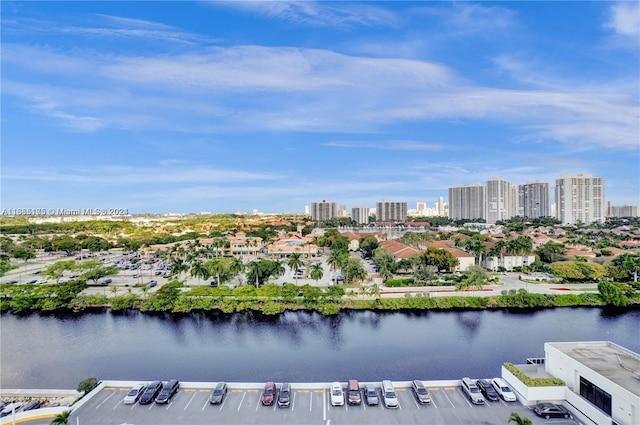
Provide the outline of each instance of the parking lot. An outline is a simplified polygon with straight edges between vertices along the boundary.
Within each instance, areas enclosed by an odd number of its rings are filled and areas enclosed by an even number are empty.
[[[396,387],[399,403],[398,409],[387,409],[382,404],[375,406],[331,406],[328,389],[330,385],[310,384],[292,384],[292,398],[290,407],[263,406],[260,401],[261,391],[258,387],[238,386],[229,384],[229,391],[221,405],[211,405],[208,400],[213,383],[207,388],[185,383],[167,405],[122,404],[129,387],[122,386],[106,386],[72,414],[70,423],[103,425],[102,424],[170,425],[182,424],[189,425],[217,423],[224,424],[403,424],[506,424],[512,412],[531,418],[534,424],[575,424],[573,420],[544,420],[535,416],[528,408],[517,402],[508,404],[502,400],[482,405],[472,405],[458,386],[427,386],[433,402],[427,405],[420,405],[409,387],[402,386],[398,383]]]

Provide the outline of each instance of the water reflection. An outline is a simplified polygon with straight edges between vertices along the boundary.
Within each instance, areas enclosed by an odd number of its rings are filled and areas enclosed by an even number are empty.
[[[635,351],[640,350],[637,324],[640,318],[640,310],[616,311],[582,308],[578,309],[552,309],[529,312],[484,311],[408,313],[357,311],[327,317],[314,312],[287,312],[278,316],[267,316],[254,312],[231,314],[204,312],[175,316],[168,314],[151,315],[134,311],[125,311],[117,313],[2,315],[0,355],[2,373],[0,379],[0,387],[75,388],[78,382],[89,375],[104,379],[144,380],[174,377],[184,380],[262,381],[276,379],[298,382],[344,380],[354,377],[360,380],[401,379],[454,379],[464,376],[492,377],[498,374],[503,361],[521,362],[527,357],[542,356],[544,341],[595,340],[611,340]]]

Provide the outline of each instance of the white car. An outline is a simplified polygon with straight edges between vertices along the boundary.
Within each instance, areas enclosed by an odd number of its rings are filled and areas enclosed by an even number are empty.
[[[382,396],[383,402],[386,408],[398,408],[399,406],[397,397],[396,392],[391,381],[389,380],[383,380],[381,385],[382,391]]]
[[[496,392],[506,401],[513,402],[517,400],[516,395],[512,391],[505,381],[501,378],[494,378],[491,383]]]
[[[146,388],[146,384],[135,384],[130,390],[127,394],[124,399],[124,404],[135,404],[138,400]]]
[[[340,406],[344,405],[344,392],[340,383],[338,382],[333,382],[331,385],[330,394],[331,394],[330,398],[332,406]]]

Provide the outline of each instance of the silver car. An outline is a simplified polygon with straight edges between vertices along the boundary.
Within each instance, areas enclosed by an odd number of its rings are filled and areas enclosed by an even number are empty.
[[[130,390],[127,394],[124,399],[124,404],[135,404],[138,400],[146,388],[146,384],[135,384]]]

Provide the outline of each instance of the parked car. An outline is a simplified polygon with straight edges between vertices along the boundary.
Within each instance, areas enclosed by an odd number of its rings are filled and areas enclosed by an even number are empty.
[[[546,419],[557,418],[563,418],[567,419],[571,417],[570,413],[564,406],[546,402],[535,404],[534,411],[535,414]]]
[[[137,402],[143,393],[146,388],[146,384],[144,384],[140,383],[133,386],[127,394],[124,399],[124,404],[133,404]]]
[[[493,378],[491,383],[496,392],[501,396],[503,400],[513,402],[517,400],[517,398],[505,381],[501,378]]]
[[[27,411],[34,410],[40,408],[40,402],[38,401],[31,401],[29,402],[28,402],[23,406],[21,411]]]
[[[291,398],[291,388],[289,383],[283,383],[281,387],[278,395],[277,404],[278,407],[288,407],[290,406]]]
[[[162,388],[162,381],[152,381],[147,387],[139,399],[139,404],[149,404],[153,402],[158,395]]]
[[[20,411],[20,410],[24,404],[20,402],[16,402],[8,404],[7,404],[0,413],[0,417],[4,417],[16,412]]]
[[[347,391],[347,397],[349,405],[361,405],[362,399],[360,389],[358,381],[354,379],[348,380]]]
[[[330,400],[332,406],[340,406],[344,405],[344,393],[340,383],[338,382],[332,382],[330,390]]]
[[[228,392],[228,388],[226,382],[218,382],[214,388],[212,389],[211,394],[209,400],[210,404],[221,404],[224,400],[224,398]]]
[[[377,391],[374,385],[372,384],[367,384],[364,388],[364,394],[365,402],[370,406],[379,404],[379,399]]]
[[[415,395],[418,401],[423,404],[431,403],[431,399],[428,391],[421,380],[413,380],[412,383],[412,388]]]
[[[264,405],[272,405],[274,401],[275,395],[276,390],[274,382],[267,382],[261,396],[261,403]]]
[[[161,404],[166,404],[170,399],[178,390],[180,385],[178,379],[171,379],[163,386],[155,401],[156,403]]]
[[[157,286],[157,281],[153,280],[151,281],[146,285],[150,288]]]
[[[476,380],[476,384],[487,401],[498,401],[500,397],[497,393],[493,388],[491,384],[488,380]]]
[[[112,279],[111,278],[107,278],[101,281],[102,286],[103,285],[106,285],[112,283]]]
[[[398,408],[399,404],[398,403],[397,395],[393,386],[390,380],[383,380],[382,383],[382,396],[384,405],[388,408]]]
[[[463,391],[471,401],[472,403],[477,404],[484,404],[485,400],[482,394],[476,384],[468,377],[464,377],[461,381],[461,386]]]

